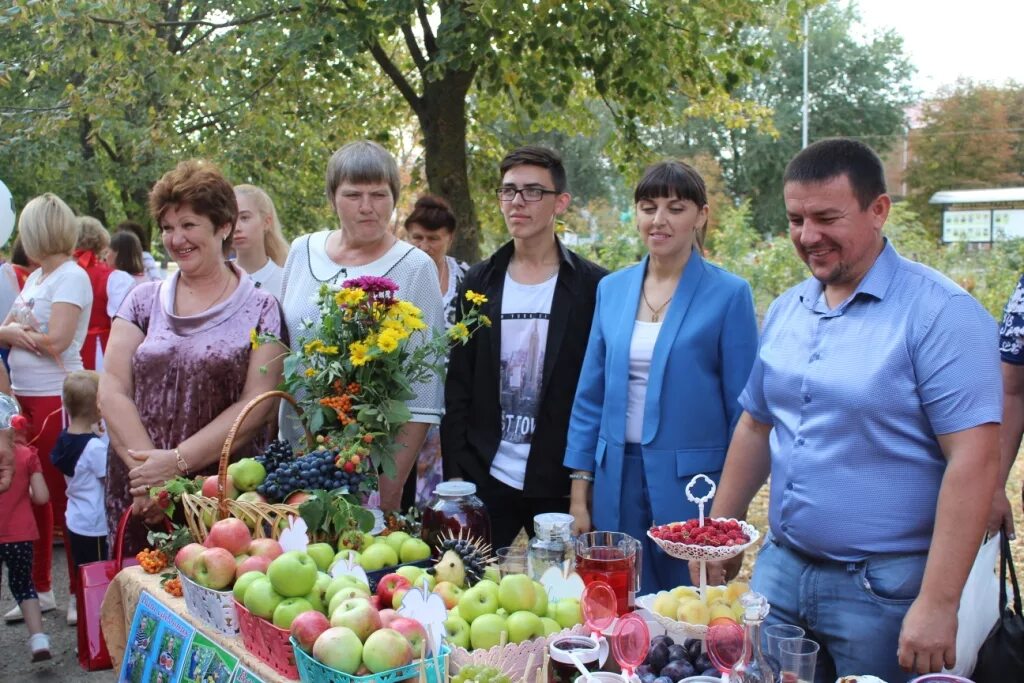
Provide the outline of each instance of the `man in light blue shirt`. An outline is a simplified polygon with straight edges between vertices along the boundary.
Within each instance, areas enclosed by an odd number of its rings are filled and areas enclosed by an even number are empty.
[[[766,314],[758,358],[740,401],[745,411],[733,436],[712,516],[741,517],[770,472],[770,533],[754,567],[753,588],[765,594],[773,608],[767,623],[800,624],[821,647],[815,681],[831,683],[839,675],[873,674],[891,683],[954,665],[959,597],[983,533],[996,480],[1001,399],[996,323],[972,297],[942,274],[900,256],[881,233],[891,205],[880,160],[868,146],[850,139],[829,139],[811,145],[789,162],[784,179],[784,193],[793,245],[814,276],[778,297]],[[737,567],[720,567],[717,579]]]

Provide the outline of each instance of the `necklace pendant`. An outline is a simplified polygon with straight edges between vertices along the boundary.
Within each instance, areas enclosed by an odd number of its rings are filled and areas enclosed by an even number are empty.
[[[658,313],[653,313],[651,322],[653,323],[657,323],[659,321],[659,317]]]

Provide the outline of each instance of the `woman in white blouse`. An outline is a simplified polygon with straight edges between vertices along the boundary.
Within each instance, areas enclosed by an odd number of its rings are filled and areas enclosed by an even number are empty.
[[[301,236],[293,242],[284,269],[281,298],[292,349],[298,348],[309,335],[308,329],[318,324],[317,293],[324,282],[339,285],[347,279],[369,275],[389,278],[399,286],[398,296],[419,307],[428,326],[427,337],[445,329],[437,270],[432,260],[422,251],[396,238],[390,224],[400,189],[399,171],[394,158],[378,144],[367,140],[346,144],[332,155],[326,171],[327,194],[339,221],[339,228]],[[417,396],[406,404],[413,416],[396,438],[401,447],[395,454],[396,479],[380,478],[380,503],[383,510],[397,510],[402,502],[402,488],[412,469],[428,428],[439,423],[443,408],[443,383],[436,376],[431,381],[412,387]],[[281,432],[293,441],[297,440],[298,431],[293,417],[282,414]],[[413,337],[413,345],[425,337]]]
[[[283,265],[288,255],[288,245],[283,236],[280,222],[273,202],[265,191],[253,185],[243,184],[234,187],[239,213],[233,237],[233,244],[237,265],[247,272],[257,286],[269,292],[280,301],[281,293]]]

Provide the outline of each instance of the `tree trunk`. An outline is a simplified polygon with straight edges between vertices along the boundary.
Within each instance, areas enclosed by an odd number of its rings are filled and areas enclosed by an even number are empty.
[[[425,147],[425,171],[430,191],[443,197],[450,203],[457,220],[457,228],[451,255],[472,264],[480,260],[479,230],[468,179],[466,95],[474,77],[474,72],[448,72],[442,79],[425,83],[421,109],[418,113]]]

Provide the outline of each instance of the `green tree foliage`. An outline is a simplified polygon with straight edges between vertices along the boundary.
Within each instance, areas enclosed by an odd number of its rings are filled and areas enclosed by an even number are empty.
[[[912,206],[938,232],[940,208],[927,203],[936,191],[1021,185],[1024,180],[1024,87],[1012,84],[1003,88],[963,81],[959,82],[940,92],[939,96],[925,105],[922,113],[923,125],[911,133],[911,159],[907,174]]]

